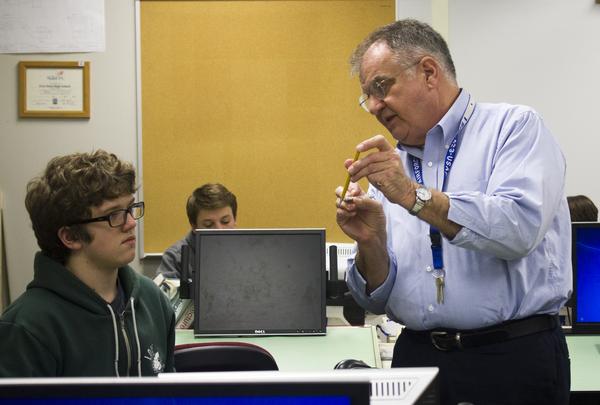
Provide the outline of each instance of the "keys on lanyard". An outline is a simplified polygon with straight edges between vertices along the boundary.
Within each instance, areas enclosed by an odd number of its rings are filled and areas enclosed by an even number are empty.
[[[433,266],[434,268],[432,273],[435,281],[437,296],[437,304],[444,304],[445,273],[443,261],[442,240],[440,231],[430,225],[430,235]],[[471,117],[475,106],[475,101],[469,97],[469,101],[459,125],[459,127],[448,148],[444,162],[444,172],[441,190],[443,191],[445,188],[446,179],[454,162],[458,147],[458,136],[465,126]],[[414,177],[419,184],[424,185],[424,178],[420,159],[410,155]]]
[[[432,272],[435,281],[437,294],[437,304],[444,304],[444,298],[445,276],[445,272],[443,268],[435,268]]]

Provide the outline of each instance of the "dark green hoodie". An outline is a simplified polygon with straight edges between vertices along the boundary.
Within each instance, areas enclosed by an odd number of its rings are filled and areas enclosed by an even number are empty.
[[[127,300],[127,306],[122,314],[114,314],[111,308],[102,298],[59,263],[38,252],[35,258],[33,280],[27,287],[26,292],[8,307],[0,319],[0,377],[59,376],[149,376],[165,371],[173,371],[174,328],[175,318],[170,304],[164,295],[150,279],[139,275],[128,266],[118,269],[118,276]]]

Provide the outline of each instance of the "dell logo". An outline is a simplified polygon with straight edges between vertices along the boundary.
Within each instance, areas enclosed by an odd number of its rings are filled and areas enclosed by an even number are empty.
[[[256,334],[264,334],[266,333],[265,330],[259,329],[258,329],[253,332]]]

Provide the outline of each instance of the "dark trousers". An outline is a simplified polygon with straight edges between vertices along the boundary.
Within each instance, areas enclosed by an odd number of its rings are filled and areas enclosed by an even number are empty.
[[[435,348],[429,339],[407,333],[401,333],[394,348],[392,367],[437,367],[441,370],[438,377],[441,405],[455,405],[463,401],[474,405],[509,404],[527,405],[525,404],[564,405],[569,404],[570,384],[570,361],[565,337],[559,325],[556,329],[542,332],[498,343],[452,351],[441,351]]]

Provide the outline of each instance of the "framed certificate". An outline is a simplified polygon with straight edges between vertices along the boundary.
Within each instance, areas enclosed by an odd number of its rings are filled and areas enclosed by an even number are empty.
[[[19,117],[90,118],[89,82],[89,62],[53,61],[21,61],[19,65]]]

